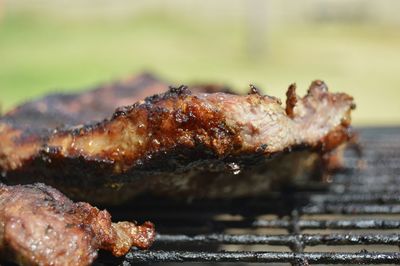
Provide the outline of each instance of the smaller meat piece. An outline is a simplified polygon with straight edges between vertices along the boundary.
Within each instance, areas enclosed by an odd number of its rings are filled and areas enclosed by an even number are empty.
[[[110,214],[105,210],[101,211],[87,203],[81,202],[75,203],[55,189],[43,184],[38,183],[33,185],[27,185],[7,186],[0,183],[0,257],[8,261],[12,261],[22,265],[90,265],[97,256],[98,248],[110,251],[116,256],[121,256],[128,252],[131,247],[148,248],[153,242],[155,235],[153,223],[147,222],[139,226],[134,223],[128,222],[112,223]]]

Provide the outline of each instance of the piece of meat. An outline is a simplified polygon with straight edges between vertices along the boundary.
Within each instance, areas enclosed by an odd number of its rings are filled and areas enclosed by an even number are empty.
[[[41,130],[30,130],[25,127],[18,112],[24,105],[0,120],[0,166],[4,183],[13,184],[40,181],[56,187],[73,198],[108,204],[116,204],[143,193],[182,197],[234,197],[263,194],[275,186],[289,182],[302,183],[317,175],[321,176],[328,155],[351,138],[350,113],[354,107],[353,98],[343,93],[330,93],[323,81],[315,81],[311,85],[306,96],[302,98],[296,95],[294,85],[289,89],[286,109],[277,98],[261,95],[253,86],[250,94],[241,96],[228,93],[203,93],[201,88],[192,93],[187,87],[171,88],[168,92],[150,97],[129,106],[118,108],[110,118],[100,122],[80,125],[56,127],[44,123]],[[85,116],[87,106],[78,101],[73,110],[80,109],[78,117],[91,120]],[[43,110],[43,116],[52,114]],[[58,122],[65,124],[60,117]]]
[[[121,256],[128,252],[131,246],[143,248],[148,248],[153,242],[155,235],[153,224],[148,221],[139,226],[134,223],[126,222],[112,223],[110,214],[106,210],[101,211],[85,202],[74,203],[54,188],[39,183],[34,185],[26,185],[8,186],[0,184],[0,257],[5,260],[15,262],[21,265],[90,265],[97,256],[98,249],[104,249],[110,251],[116,256]]]
[[[144,73],[139,75],[131,77],[108,84],[105,84],[84,92],[71,94],[52,94],[40,99],[25,103],[17,107],[3,116],[1,120],[2,123],[8,123],[25,131],[29,131],[24,135],[35,134],[40,134],[42,138],[50,135],[55,128],[69,127],[98,122],[110,117],[118,107],[130,105],[149,96],[165,92],[168,90],[168,84],[155,76],[148,73]],[[194,91],[211,93],[214,92],[230,92],[229,88],[221,85],[205,84],[198,84],[193,87]]]
[[[109,84],[102,85],[86,92],[70,94],[55,94],[49,95],[41,99],[31,101],[21,105],[4,115],[2,122],[7,122],[23,130],[28,130],[27,136],[30,132],[46,137],[56,128],[63,127],[67,127],[94,122],[98,122],[112,115],[117,107],[128,105],[143,99],[147,96],[160,93],[165,92],[167,84],[152,75],[146,73],[136,76],[134,76]]]

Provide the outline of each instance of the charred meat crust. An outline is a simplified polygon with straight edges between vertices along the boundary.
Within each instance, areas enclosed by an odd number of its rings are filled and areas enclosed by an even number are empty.
[[[113,114],[116,108],[123,106],[128,106],[143,99],[148,96],[165,92],[168,88],[168,84],[154,75],[147,73],[129,77],[109,84],[101,85],[85,92],[70,94],[52,94],[40,99],[34,100],[21,105],[10,111],[1,118],[2,122],[6,122],[24,131],[28,138],[33,134],[39,135],[46,139],[56,128],[70,128],[75,126],[84,125],[90,126],[92,123],[100,122],[109,117]],[[232,93],[229,87],[221,85],[209,84],[198,84],[192,87],[192,91],[209,93],[218,92]]]
[[[192,180],[204,178],[205,173],[219,178],[221,172],[233,180],[240,178],[248,178],[241,175],[252,175],[255,169],[261,173],[262,168],[267,179],[269,171],[275,171],[272,163],[291,151],[305,151],[311,159],[307,161],[292,155],[295,164],[320,164],[321,158],[351,138],[350,123],[350,112],[354,107],[352,97],[342,93],[329,93],[325,84],[321,81],[314,81],[304,98],[297,97],[294,86],[289,87],[286,109],[281,106],[281,102],[276,98],[262,95],[253,87],[250,94],[246,96],[223,93],[211,93],[193,92],[185,86],[170,88],[168,92],[149,97],[130,106],[118,108],[110,119],[88,125],[58,129],[46,138],[32,136],[29,143],[19,138],[20,133],[12,124],[2,123],[3,147],[0,143],[0,164],[5,182],[12,183],[36,180],[51,184],[74,197],[81,197],[81,185],[99,188],[87,197],[91,200],[106,203],[117,202],[145,192],[157,193],[197,195],[193,189],[199,181],[202,186],[199,190],[207,190],[209,186],[200,181]],[[237,178],[229,175],[230,164],[241,169],[241,173]],[[104,195],[104,191],[115,191],[108,197]],[[241,195],[245,192],[235,193],[231,189],[231,196]],[[201,192],[201,196],[208,197],[207,193]],[[7,151],[7,147],[12,147],[13,152]],[[221,183],[226,186],[229,178]],[[20,151],[14,158],[14,150]],[[291,170],[287,169],[288,174],[294,174]],[[173,186],[168,179],[173,179]]]
[[[112,223],[110,214],[106,211],[101,211],[87,203],[82,202],[74,203],[58,191],[42,184],[10,186],[0,184],[0,244],[0,257],[6,260],[11,260],[22,265],[90,265],[97,256],[98,249],[110,250],[115,256],[121,256],[128,252],[131,246],[147,248],[152,244],[155,236],[153,223],[147,222],[140,226],[129,222]]]
[[[298,99],[297,100],[296,89],[296,84],[291,84],[288,89],[286,94],[287,98],[286,103],[286,115],[287,113],[288,117],[293,118],[294,116],[294,107],[296,106]]]

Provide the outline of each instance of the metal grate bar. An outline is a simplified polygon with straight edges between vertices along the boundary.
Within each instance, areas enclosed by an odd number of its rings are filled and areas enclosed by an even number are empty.
[[[368,245],[400,245],[400,235],[396,234],[385,235],[377,234],[362,235],[348,234],[310,235],[312,234],[284,235],[252,235],[244,234],[240,235],[218,234],[209,234],[207,235],[198,235],[194,236],[180,235],[158,235],[156,239],[158,243],[166,244],[173,243],[179,244],[180,243],[210,244],[208,243],[249,245],[260,244],[277,245],[290,246],[297,243],[301,243],[305,246],[328,245],[357,245],[361,244]]]
[[[309,205],[302,208],[301,212],[305,214],[400,214],[400,204],[377,205],[355,204],[329,204],[323,205],[317,204],[319,205]]]
[[[400,229],[400,220],[387,220],[373,219],[375,220],[367,219],[363,220],[301,220],[297,223],[301,229]],[[257,220],[250,223],[253,227],[276,228],[286,228],[289,226],[289,222],[285,220]],[[230,225],[233,227],[233,224]]]
[[[333,253],[311,252],[307,253],[277,252],[195,252],[173,251],[137,251],[128,254],[125,259],[127,263],[131,263],[168,262],[235,262],[258,263],[269,263],[290,262],[295,264],[302,260],[306,260],[310,263],[345,264],[360,264],[364,263],[373,264],[381,264],[385,263],[389,264],[394,263],[400,263],[400,253],[370,253],[366,252],[354,253]]]
[[[332,203],[349,203],[347,202],[356,203],[373,203],[377,202],[382,203],[400,203],[400,194],[396,193],[389,194],[375,193],[371,193],[367,194],[364,193],[360,194],[351,194],[343,195],[339,194],[329,195],[330,194],[324,195],[316,195],[311,197],[311,201],[321,203],[319,202]],[[392,185],[397,185],[396,183]]]
[[[175,220],[170,221],[166,220],[162,220],[162,226],[170,229],[177,228],[178,231],[183,231],[192,229],[194,230],[202,226],[205,226],[214,230],[221,230],[229,228],[253,228],[288,229],[291,225],[291,221],[279,219],[274,220],[254,219],[242,219],[244,220],[230,221],[207,221],[206,226],[203,220],[194,221],[190,221],[190,224],[183,225],[177,224]],[[300,230],[308,229],[312,229],[316,230],[321,229],[340,229],[344,230],[355,229],[361,229],[365,230],[370,229],[388,230],[400,228],[400,220],[370,219],[358,219],[356,220],[302,220],[298,221],[298,226]]]

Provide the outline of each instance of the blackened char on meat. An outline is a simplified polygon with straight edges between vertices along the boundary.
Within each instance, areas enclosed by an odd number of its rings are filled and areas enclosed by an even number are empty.
[[[53,124],[46,127],[47,134],[36,131],[25,133],[18,110],[25,109],[23,105],[1,119],[0,165],[4,182],[11,184],[41,181],[56,187],[74,198],[109,204],[119,203],[139,194],[147,193],[165,196],[202,197],[232,197],[262,194],[279,184],[306,181],[322,167],[329,156],[350,139],[350,112],[354,107],[353,98],[343,93],[330,93],[323,81],[315,81],[311,85],[306,96],[302,98],[296,95],[295,86],[290,86],[286,108],[276,98],[260,94],[253,86],[249,95],[238,95],[221,92],[203,93],[204,89],[170,88],[168,92],[152,96],[128,106],[118,108],[110,118],[100,122],[82,123],[93,120],[85,116],[86,106],[81,100],[72,109],[80,109],[76,116],[82,119],[75,125],[55,128]],[[50,115],[44,107],[43,116]]]
[[[97,256],[98,249],[104,249],[110,251],[116,256],[121,256],[128,252],[131,246],[143,248],[148,248],[153,242],[155,235],[153,224],[149,222],[139,226],[134,223],[126,222],[112,223],[110,215],[106,210],[101,211],[87,203],[74,203],[58,191],[43,184],[7,186],[0,183],[0,258],[8,261],[12,261],[22,265],[90,265]]]

